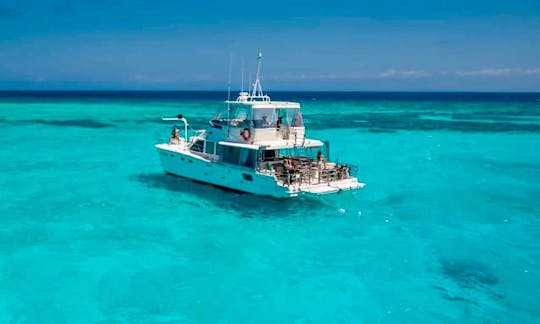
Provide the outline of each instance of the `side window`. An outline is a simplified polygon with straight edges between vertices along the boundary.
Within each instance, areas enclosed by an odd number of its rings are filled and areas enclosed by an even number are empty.
[[[276,159],[276,150],[265,150],[263,154],[263,161],[271,161]]]
[[[239,106],[233,108],[231,116],[232,120],[230,122],[232,126],[239,127],[249,127],[250,111],[251,110],[247,107]]]
[[[218,144],[216,148],[216,153],[219,157],[220,155],[220,159],[223,159],[224,153],[224,147],[225,146]]]
[[[203,152],[204,146],[204,141],[202,140],[198,140],[191,146],[191,150],[197,152]]]
[[[294,127],[303,127],[304,125],[301,111],[297,108],[292,108],[294,109],[287,109],[287,119],[290,121],[290,125]]]
[[[205,152],[208,154],[215,154],[215,142],[207,141],[206,144],[206,148]]]
[[[220,160],[225,163],[236,164],[241,164],[239,161],[242,156],[241,153],[241,149],[237,147],[227,146],[218,145],[218,155],[220,156]],[[244,155],[244,159],[246,158]]]

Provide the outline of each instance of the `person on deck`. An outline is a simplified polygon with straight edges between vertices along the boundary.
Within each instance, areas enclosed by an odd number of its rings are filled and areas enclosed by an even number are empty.
[[[324,157],[321,151],[319,150],[317,154],[317,164],[320,170],[321,169],[324,167],[324,163],[325,163]]]
[[[267,116],[262,116],[262,128],[267,128],[271,126],[272,124],[272,123]]]
[[[286,158],[284,158],[283,164],[285,168],[285,169],[290,171],[294,170],[294,169],[290,161]]]
[[[179,131],[176,127],[174,128],[173,128],[170,139],[169,140],[169,145],[179,145],[181,140],[180,141],[179,135]]]

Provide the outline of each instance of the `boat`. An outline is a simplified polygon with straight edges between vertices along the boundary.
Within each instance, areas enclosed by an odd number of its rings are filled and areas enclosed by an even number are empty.
[[[198,130],[192,129],[184,115],[161,118],[168,122],[182,123],[183,127],[174,126],[169,142],[155,144],[165,173],[237,191],[279,198],[287,198],[308,195],[322,195],[363,188],[365,184],[358,181],[354,175],[357,170],[356,166],[329,161],[329,143],[320,140],[307,138],[300,105],[298,102],[274,101],[267,95],[263,93],[260,77],[260,71],[262,54],[259,52],[256,79],[248,91],[241,91],[235,101],[230,99],[230,85],[228,98],[210,122],[206,129]]]

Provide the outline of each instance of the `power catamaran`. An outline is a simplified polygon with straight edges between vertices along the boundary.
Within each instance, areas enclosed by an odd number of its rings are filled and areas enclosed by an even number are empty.
[[[262,56],[259,52],[256,79],[250,92],[241,91],[236,100],[225,100],[226,106],[219,110],[205,130],[192,130],[186,118],[181,115],[163,120],[183,123],[183,135],[175,126],[169,142],[155,145],[166,173],[226,188],[249,193],[280,198],[296,197],[300,195],[323,195],[365,187],[353,175],[357,168],[347,164],[340,164],[326,160],[324,156],[329,157],[329,144],[319,140],[306,138],[306,132],[299,103],[283,101],[272,101],[269,96],[264,94],[259,77]]]

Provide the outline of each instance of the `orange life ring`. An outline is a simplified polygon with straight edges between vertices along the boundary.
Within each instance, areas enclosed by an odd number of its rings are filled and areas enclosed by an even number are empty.
[[[241,133],[240,134],[243,139],[245,142],[249,142],[249,141],[251,137],[251,132],[250,128],[245,128],[239,132]]]

